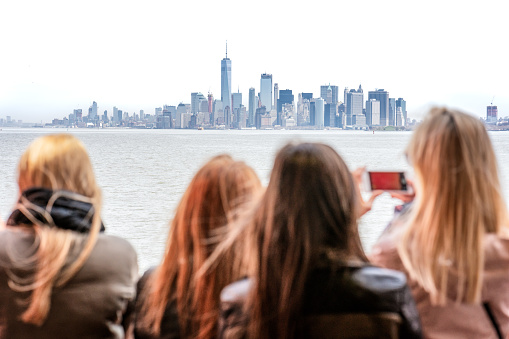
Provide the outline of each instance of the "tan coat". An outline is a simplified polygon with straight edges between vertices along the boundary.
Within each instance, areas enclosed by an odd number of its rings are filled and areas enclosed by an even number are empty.
[[[474,305],[459,303],[455,303],[453,298],[454,290],[450,291],[450,297],[445,306],[432,306],[428,293],[414,281],[407,277],[411,289],[420,314],[424,338],[498,338],[495,330],[482,304]],[[482,303],[488,303],[504,337],[508,337],[509,331],[509,239],[505,239],[489,233],[485,239],[485,266],[482,293]],[[396,229],[384,234],[373,248],[370,259],[374,264],[384,267],[402,271],[407,273],[396,250],[396,246],[401,230]],[[392,225],[396,228],[403,226],[397,225]]]
[[[17,292],[13,292],[7,285],[9,273],[6,267],[13,266],[13,262],[7,253],[7,248],[16,249],[16,253],[24,253],[33,242],[33,235],[20,229],[6,229],[0,232],[0,338],[124,338],[125,318],[128,304],[135,298],[138,273],[136,252],[126,240],[112,236],[100,234],[96,244],[89,258],[79,272],[63,287],[53,289],[49,314],[43,325],[39,327],[21,322],[18,318],[24,309],[20,301],[20,297],[27,297]],[[24,271],[17,270],[17,275],[23,274]],[[73,253],[77,253],[81,249],[74,249]]]

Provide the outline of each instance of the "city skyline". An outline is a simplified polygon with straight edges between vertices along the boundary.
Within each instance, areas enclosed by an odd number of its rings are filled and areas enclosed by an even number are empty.
[[[368,92],[368,99],[364,108],[364,92],[361,84],[357,90],[345,87],[343,101],[338,101],[338,86],[329,84],[320,86],[320,97],[313,99],[313,93],[300,92],[297,103],[291,89],[279,90],[279,84],[275,83],[272,91],[272,75],[264,73],[260,75],[260,91],[258,96],[254,96],[254,88],[249,88],[249,103],[247,108],[243,103],[240,88],[233,94],[231,90],[231,80],[232,72],[231,61],[228,57],[228,46],[226,41],[225,57],[221,61],[221,100],[215,100],[211,91],[206,97],[200,92],[191,92],[191,104],[180,102],[178,106],[166,105],[154,108],[154,115],[145,114],[144,110],[130,114],[121,110],[114,106],[112,115],[105,109],[102,116],[98,116],[98,106],[95,100],[88,110],[88,115],[83,116],[82,109],[74,109],[72,114],[61,119],[57,117],[50,123],[42,123],[31,126],[90,127],[124,127],[165,129],[174,128],[209,128],[234,129],[253,128],[259,129],[286,128],[332,128],[355,129],[394,127],[405,129],[415,124],[416,120],[408,117],[406,108],[407,104],[403,98],[389,98],[389,92],[383,89],[377,89]],[[498,115],[498,106],[488,106],[485,122],[496,126]],[[5,119],[0,117],[0,126],[29,126],[21,120],[16,124],[10,115]],[[507,125],[507,119],[503,119],[502,125]]]
[[[501,3],[489,1],[473,5],[457,1],[440,2],[431,1],[422,6],[402,1],[331,3],[319,2],[310,6],[298,3],[261,1],[247,9],[239,3],[228,1],[208,2],[202,1],[174,4],[162,1],[141,4],[116,1],[79,3],[52,0],[42,3],[29,0],[2,4],[0,28],[5,34],[0,38],[4,49],[0,65],[0,117],[10,116],[26,121],[37,122],[68,115],[75,108],[87,108],[93,100],[99,104],[99,114],[116,106],[128,112],[153,112],[154,108],[190,101],[189,92],[213,93],[215,99],[220,99],[221,85],[218,75],[218,61],[225,56],[224,45],[228,39],[228,57],[232,59],[233,74],[231,88],[240,90],[246,100],[249,88],[253,87],[259,92],[260,73],[272,74],[280,89],[291,88],[294,94],[312,91],[315,98],[320,95],[318,86],[330,83],[342,88],[360,85],[368,91],[383,88],[407,100],[409,117],[420,118],[425,110],[434,103],[463,109],[477,116],[485,116],[487,104],[497,105],[499,117],[509,115],[509,85],[505,81],[507,70],[504,49],[499,46],[505,41],[504,10]],[[217,20],[224,14],[232,20]]]

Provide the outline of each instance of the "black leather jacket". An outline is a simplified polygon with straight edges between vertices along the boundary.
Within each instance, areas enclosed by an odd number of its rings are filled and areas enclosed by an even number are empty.
[[[418,313],[413,298],[407,285],[405,275],[399,272],[366,265],[347,265],[334,268],[322,268],[313,270],[307,282],[302,310],[302,320],[297,326],[297,336],[303,338],[422,338],[421,327]],[[245,279],[229,285],[221,292],[221,314],[219,324],[219,338],[236,338],[245,337],[245,330],[248,320],[248,312],[243,307],[248,294],[251,289],[252,281]]]
[[[156,268],[152,267],[144,273],[138,282],[137,287],[137,298],[134,310],[134,338],[139,339],[178,339],[181,337],[180,332],[180,328],[176,303],[175,300],[171,300],[166,306],[163,316],[160,329],[160,334],[157,336],[148,332],[142,325],[140,317],[143,311],[143,306],[147,293],[149,293],[148,286],[148,280],[154,273]]]

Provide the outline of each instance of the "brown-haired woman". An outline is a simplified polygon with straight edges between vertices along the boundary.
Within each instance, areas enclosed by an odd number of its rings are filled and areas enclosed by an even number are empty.
[[[226,225],[236,218],[237,209],[252,199],[262,187],[255,172],[243,162],[234,161],[229,155],[220,155],[211,159],[196,173],[178,205],[175,216],[171,223],[166,250],[163,260],[157,268],[149,270],[140,281],[139,286],[140,296],[136,306],[135,338],[211,338],[217,336],[217,326],[219,295],[222,288],[239,277],[233,275],[232,266],[225,260],[219,262],[205,274],[197,274],[217,244],[226,235]]]
[[[420,327],[417,313],[403,274],[370,266],[362,249],[357,228],[357,218],[361,212],[358,189],[345,163],[331,147],[314,143],[288,144],[280,150],[276,157],[268,186],[261,200],[246,221],[245,229],[239,234],[249,240],[245,257],[250,268],[250,278],[233,283],[226,287],[221,294],[222,310],[220,329],[220,337],[227,338],[339,338],[420,337]]]
[[[0,231],[0,338],[124,338],[125,313],[129,302],[134,300],[138,273],[136,253],[128,242],[119,238],[102,234],[101,212],[101,195],[95,179],[90,160],[82,143],[71,135],[62,134],[45,136],[35,140],[22,155],[18,169],[19,202],[7,222],[6,228]]]
[[[406,272],[422,319],[423,331],[426,337],[455,338],[488,338],[507,337],[509,333],[509,255],[508,216],[499,181],[496,157],[488,134],[482,122],[477,118],[461,112],[445,108],[433,108],[415,131],[407,149],[408,158],[414,168],[416,197],[411,206],[404,215],[395,220],[373,249],[372,258],[378,264]]]

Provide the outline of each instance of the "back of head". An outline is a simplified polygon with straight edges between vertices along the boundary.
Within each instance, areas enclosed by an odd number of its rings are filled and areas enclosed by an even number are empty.
[[[305,284],[309,271],[321,264],[329,265],[334,261],[354,258],[365,259],[358,235],[356,221],[357,197],[353,179],[345,163],[333,149],[326,145],[314,143],[287,144],[280,150],[276,157],[269,184],[262,200],[254,215],[253,237],[255,256],[259,261],[255,278],[257,281],[248,302],[248,308],[252,311],[249,332],[249,337],[292,337],[303,297]]]
[[[444,108],[433,108],[414,133],[407,150],[408,157],[415,170],[417,194],[406,235],[400,245],[400,253],[404,263],[411,275],[430,293],[433,302],[440,303],[445,302],[448,273],[452,266],[458,271],[457,300],[472,302],[479,301],[484,256],[483,247],[484,233],[497,233],[506,222],[506,208],[502,197],[498,174],[496,157],[488,135],[484,126],[479,119],[461,112]]]
[[[317,143],[287,144],[281,149],[276,157],[269,184],[266,191],[263,204],[264,213],[258,213],[258,218],[264,218],[266,223],[272,224],[276,233],[285,232],[291,227],[297,227],[291,231],[292,238],[278,240],[287,242],[290,247],[294,242],[305,241],[310,241],[311,250],[321,252],[325,249],[331,249],[363,257],[362,249],[358,248],[356,238],[358,239],[355,213],[357,206],[356,192],[350,171],[339,155],[329,146]],[[265,228],[267,233],[272,230]]]
[[[188,237],[195,237],[194,239],[188,238],[188,241],[192,242],[195,251],[203,250],[202,246],[194,246],[213,235],[215,229],[225,226],[234,215],[238,206],[250,198],[261,185],[255,172],[243,162],[235,161],[228,155],[219,155],[211,159],[196,173],[183,196],[178,207],[172,224],[173,232],[178,232]],[[194,253],[195,257],[204,257],[198,253]]]
[[[166,253],[149,286],[151,292],[148,296],[144,306],[145,315],[140,326],[153,333],[159,334],[162,317],[166,306],[170,299],[176,299],[181,333],[188,337],[210,338],[216,336],[216,329],[219,294],[222,288],[232,281],[230,263],[222,261],[204,274],[197,273],[219,242],[225,237],[228,224],[236,219],[238,209],[251,200],[261,188],[261,184],[254,170],[243,162],[235,161],[228,155],[220,155],[211,159],[195,174],[181,200],[171,224]]]
[[[44,136],[37,139],[30,145],[21,157],[18,168],[18,181],[20,192],[32,187],[42,187],[54,190],[65,190],[77,193],[90,198],[95,199],[99,197],[99,190],[97,186],[91,163],[85,148],[79,140],[71,135],[67,134],[57,134]]]

